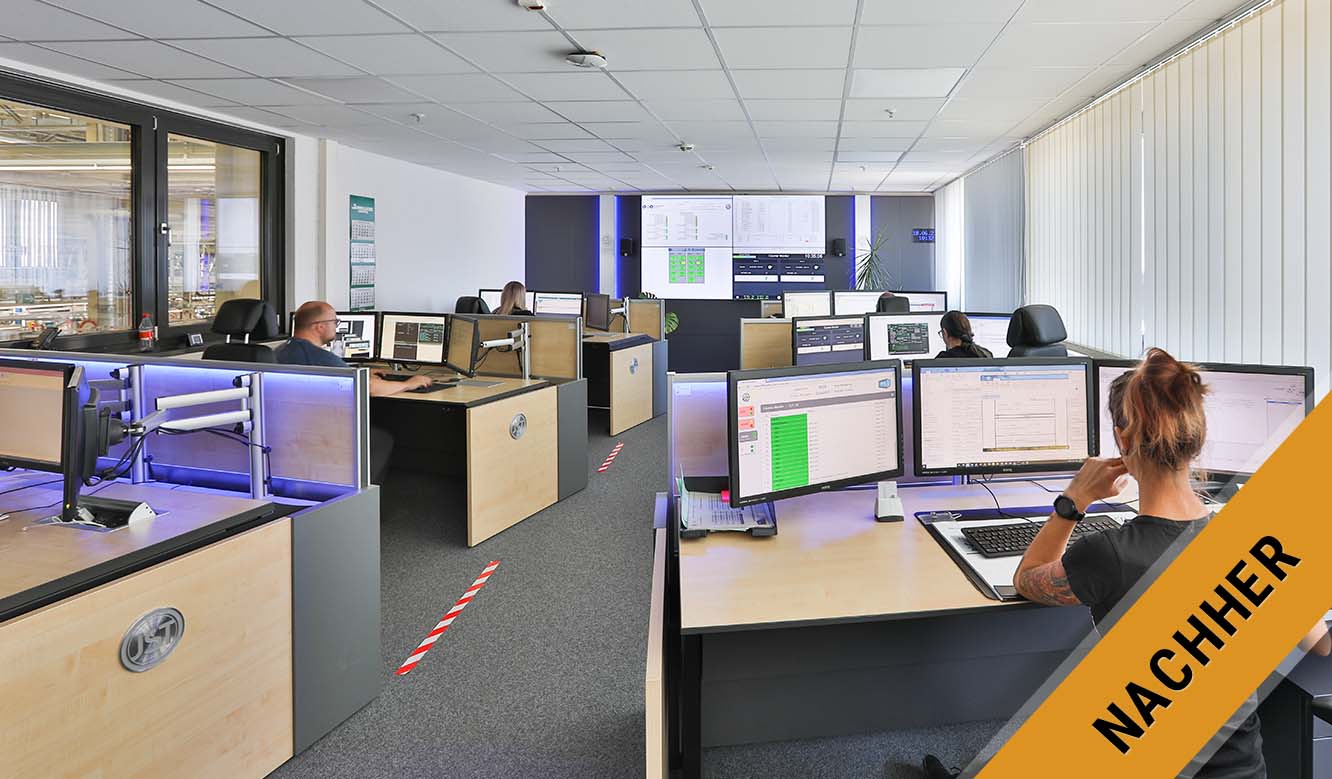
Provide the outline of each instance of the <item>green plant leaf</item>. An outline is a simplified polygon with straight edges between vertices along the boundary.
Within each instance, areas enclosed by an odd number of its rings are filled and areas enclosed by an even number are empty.
[[[679,322],[678,314],[674,312],[668,312],[665,317],[665,334],[671,334],[678,328]]]

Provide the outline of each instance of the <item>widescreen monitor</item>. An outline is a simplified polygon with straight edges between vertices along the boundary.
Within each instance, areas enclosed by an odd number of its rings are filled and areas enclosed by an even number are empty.
[[[861,362],[865,358],[864,329],[865,320],[864,316],[842,317],[830,317],[796,318],[792,320],[793,348],[793,359],[796,366],[817,365],[855,362]]]
[[[802,317],[828,316],[832,314],[832,306],[831,293],[826,291],[818,292],[787,292],[783,294],[783,317],[791,319]]]
[[[891,360],[858,364],[733,371],[728,374],[728,413],[730,502],[733,507],[899,477],[902,473],[900,362]]]
[[[853,290],[849,291],[833,291],[833,313],[837,315],[852,315],[873,313],[877,311],[878,302],[883,293],[882,291]]]
[[[1002,358],[1007,356],[1010,348],[1007,343],[1007,333],[1011,314],[995,313],[968,313],[967,316],[971,324],[975,343],[989,350],[995,358]]]
[[[919,359],[931,359],[947,348],[940,334],[943,312],[935,313],[897,313],[871,314],[867,316],[866,333],[868,348],[867,355],[869,360],[900,359],[909,362]]]
[[[1015,359],[941,359],[916,361],[913,366],[915,467],[916,475],[982,475],[1050,471],[1074,471],[1092,454],[1095,441],[1092,363],[1087,358],[1019,358]]]
[[[417,364],[443,365],[445,356],[445,340],[448,327],[448,317],[438,314],[386,312],[381,314],[379,358],[386,361]]]
[[[535,314],[543,315],[581,316],[583,312],[583,294],[579,292],[559,292],[537,291],[533,293],[534,299],[530,310]]]
[[[585,324],[587,328],[604,331],[608,330],[611,317],[611,299],[609,295],[597,293],[589,293],[585,296],[586,300]]]
[[[943,313],[948,310],[947,292],[943,291],[894,291],[894,295],[907,298],[910,302],[911,312],[934,312]]]
[[[338,320],[337,328],[338,338],[342,343],[342,358],[348,361],[364,361],[377,359],[377,334],[378,314],[361,312],[338,312],[336,316]]]

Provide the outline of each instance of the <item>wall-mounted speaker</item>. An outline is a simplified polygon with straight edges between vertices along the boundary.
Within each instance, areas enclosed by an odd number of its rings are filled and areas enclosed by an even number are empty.
[[[635,241],[631,238],[622,238],[620,241],[620,254],[624,257],[631,257],[635,252]]]
[[[847,249],[846,240],[842,238],[834,238],[831,243],[833,256],[844,257]]]

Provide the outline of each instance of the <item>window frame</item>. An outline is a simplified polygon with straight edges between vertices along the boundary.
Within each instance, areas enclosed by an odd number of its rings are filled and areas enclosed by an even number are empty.
[[[167,237],[158,227],[167,221],[166,143],[169,133],[255,150],[261,154],[260,234],[260,284],[264,299],[271,303],[281,319],[285,321],[285,138],[19,74],[0,73],[0,98],[129,126],[131,130],[131,205],[130,232],[131,256],[131,319],[127,329],[77,335],[60,335],[52,346],[65,351],[118,352],[136,349],[138,314],[150,311],[158,328],[158,346],[169,340],[179,340],[167,349],[185,348],[187,333],[211,334],[211,323],[174,327],[168,322]],[[0,343],[3,347],[25,344],[27,339]]]

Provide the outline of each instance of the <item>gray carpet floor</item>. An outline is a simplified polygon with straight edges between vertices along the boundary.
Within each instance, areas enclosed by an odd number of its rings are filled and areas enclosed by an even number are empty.
[[[271,774],[277,779],[377,779],[381,777],[642,777],[644,758],[643,680],[652,548],[651,524],[653,497],[666,478],[664,419],[658,419],[611,439],[605,435],[605,415],[594,412],[589,418],[589,488],[472,549],[466,548],[460,484],[424,474],[394,470],[384,484],[382,507],[382,626],[384,685],[379,697],[320,741]],[[708,777],[918,777],[919,757],[929,750],[959,767],[982,747],[999,723],[980,723],[952,728],[708,750],[704,760]],[[416,669],[404,678],[392,674],[491,559],[501,561],[496,573]],[[599,475],[595,469],[618,440],[626,444],[609,471]]]

